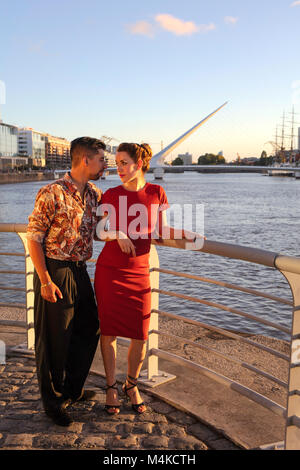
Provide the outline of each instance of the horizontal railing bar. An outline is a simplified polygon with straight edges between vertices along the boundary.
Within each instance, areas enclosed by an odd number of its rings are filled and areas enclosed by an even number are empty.
[[[0,252],[0,255],[8,256],[12,256],[25,257],[25,253],[16,253],[4,252]]]
[[[244,337],[236,333],[231,332],[227,330],[210,325],[194,320],[189,319],[185,317],[181,317],[177,315],[167,312],[155,309],[151,309],[153,313],[157,313],[161,315],[166,316],[172,319],[179,320],[200,327],[216,332],[226,337],[230,337],[239,341],[247,343],[257,348],[265,351],[279,358],[289,362],[290,361],[290,357],[279,352],[273,349],[258,343],[250,339]]]
[[[26,304],[22,304],[14,303],[13,304],[9,303],[0,303],[0,307],[5,307],[16,308],[20,308],[24,309],[25,308],[26,310]]]
[[[196,343],[187,339],[168,333],[163,332],[158,330],[150,330],[149,334],[153,333],[173,339],[185,344],[191,345],[193,347],[207,351],[219,356],[227,360],[235,363],[240,366],[265,377],[270,380],[287,389],[288,384],[282,381],[278,378],[266,372],[256,368],[252,365],[235,358],[229,356],[213,348],[210,348],[200,343]]]
[[[151,354],[166,360],[176,363],[185,367],[188,367],[207,376],[212,379],[241,394],[244,395],[280,416],[284,417],[286,416],[286,412],[285,408],[260,394],[239,383],[232,380],[212,370],[188,360],[168,352],[153,348],[150,352]]]
[[[295,257],[281,255],[277,253],[255,248],[214,241],[205,240],[202,249],[193,251],[207,253],[224,257],[246,261],[290,272],[299,273],[300,275],[300,259]],[[25,233],[27,228],[27,224],[0,223],[0,232],[4,232]],[[153,239],[152,244],[160,246],[165,246],[180,249],[186,249],[186,240],[157,240]]]
[[[0,319],[0,325],[7,326],[16,326],[21,327],[27,329],[28,326],[26,322],[21,321],[5,320]]]
[[[169,291],[165,291],[160,289],[152,289],[152,292],[156,292],[165,295],[173,297],[181,298],[189,301],[202,304],[223,310],[235,314],[245,317],[274,328],[289,334],[291,334],[291,330],[281,326],[275,324],[267,320],[259,318],[253,315],[243,312],[239,310],[228,307],[224,305],[212,302],[197,298]]]
[[[20,288],[10,287],[0,286],[0,290],[4,290],[19,291],[26,292],[26,289],[24,288]]]
[[[11,274],[24,275],[27,273],[24,271],[10,271],[2,270],[1,269],[0,274]]]
[[[279,298],[279,297],[264,293],[263,292],[244,287],[231,284],[223,281],[219,281],[195,275],[159,268],[152,268],[151,271],[154,271],[167,274],[173,275],[178,277],[182,277],[196,280],[221,286],[227,288],[240,291],[262,297],[267,298],[271,300],[292,306],[293,302],[286,299]]]

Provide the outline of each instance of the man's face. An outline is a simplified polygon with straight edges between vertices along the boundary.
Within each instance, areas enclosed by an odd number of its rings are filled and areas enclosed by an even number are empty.
[[[89,180],[98,180],[103,173],[107,166],[104,154],[104,152],[101,148],[98,153],[94,155],[92,159],[88,159]]]

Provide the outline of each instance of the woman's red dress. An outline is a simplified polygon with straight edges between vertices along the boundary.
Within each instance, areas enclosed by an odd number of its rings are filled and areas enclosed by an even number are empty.
[[[151,236],[162,211],[168,208],[168,202],[164,189],[158,185],[147,183],[140,191],[129,191],[120,186],[107,190],[100,201],[104,212],[109,204],[114,216],[108,209],[110,225],[109,229],[124,232],[132,241],[136,250],[136,257],[122,252],[117,240],[106,242],[104,247],[97,260],[95,276],[95,291],[97,300],[101,334],[107,336],[118,336],[143,340],[147,339],[151,312],[151,293],[149,269],[149,256],[151,244]]]

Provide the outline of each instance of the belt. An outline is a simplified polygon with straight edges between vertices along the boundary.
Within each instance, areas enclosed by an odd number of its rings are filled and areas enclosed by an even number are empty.
[[[86,266],[86,261],[80,261],[64,260],[60,260],[52,258],[48,258],[47,256],[47,260],[49,260],[52,262],[58,263],[59,264],[68,265],[71,267],[81,268],[85,268]]]

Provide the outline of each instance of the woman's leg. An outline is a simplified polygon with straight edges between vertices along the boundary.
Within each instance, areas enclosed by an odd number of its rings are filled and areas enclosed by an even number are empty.
[[[112,385],[116,382],[115,374],[116,368],[116,336],[105,336],[101,335],[100,339],[101,349],[106,377],[108,387]],[[119,406],[118,393],[116,389],[112,388],[108,388],[106,398],[106,404]],[[111,411],[116,409],[112,406]]]
[[[140,373],[141,368],[146,354],[146,341],[140,340],[132,339],[128,352],[128,376],[131,383],[126,382],[128,388],[132,387],[136,380],[132,380],[133,378],[137,379]],[[137,404],[142,402],[142,400],[137,387],[135,387],[127,392],[131,400],[132,404]],[[142,405],[139,409],[140,413],[146,410],[146,406]]]

